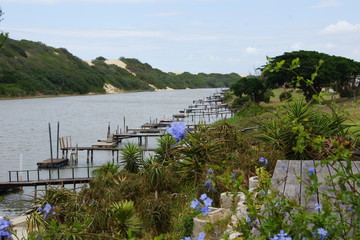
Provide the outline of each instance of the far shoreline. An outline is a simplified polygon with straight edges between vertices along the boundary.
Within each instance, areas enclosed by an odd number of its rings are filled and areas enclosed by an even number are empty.
[[[146,92],[158,92],[163,91],[182,90],[189,89],[191,88],[177,89],[168,88],[166,89],[157,89],[141,91],[142,90],[133,90],[129,91],[125,90],[122,90],[118,92],[104,93],[92,93],[94,92],[83,94],[62,94],[54,95],[56,94],[48,95],[38,95],[30,96],[12,97],[0,97],[0,101],[5,100],[14,100],[33,99],[51,98],[64,97],[83,96],[88,96],[103,95],[107,95],[122,94],[127,93]]]

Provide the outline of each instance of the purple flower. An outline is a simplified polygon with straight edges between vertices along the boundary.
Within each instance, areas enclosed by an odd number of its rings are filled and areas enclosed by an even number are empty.
[[[321,204],[317,203],[316,202],[314,210],[321,210],[322,206]]]
[[[287,237],[287,235],[289,234],[285,233],[282,229],[277,236],[275,236],[269,240],[292,240],[292,239],[291,237]]]
[[[167,127],[166,130],[169,133],[175,138],[177,142],[178,142],[185,138],[186,130],[186,126],[184,122],[172,122],[171,125],[171,127]]]
[[[318,235],[319,239],[322,240],[327,239],[325,238],[329,235],[327,230],[323,229],[324,228],[321,228],[317,229],[316,235]]]
[[[47,203],[44,208],[40,206],[38,209],[38,212],[42,212],[43,214],[44,219],[46,220],[50,217],[49,216],[55,215],[56,213],[53,209],[55,208],[53,207],[49,204]]]
[[[212,175],[213,175],[213,172],[211,168],[210,168],[208,169],[207,170],[207,174]]]
[[[211,198],[207,197],[207,195],[205,193],[200,196],[200,200],[204,201],[203,202],[203,204],[200,203],[198,199],[195,198],[191,203],[191,208],[193,208],[197,210],[200,210],[203,215],[206,216],[209,211],[210,211],[209,206],[210,208],[213,201]]]
[[[264,165],[267,166],[268,164],[268,160],[263,157],[260,157],[259,162],[266,164]]]
[[[12,238],[11,233],[8,232],[11,225],[11,221],[8,221],[4,219],[1,216],[0,219],[0,237]]]
[[[308,168],[308,175],[311,176],[315,174],[315,168],[311,167],[313,168]]]
[[[200,200],[203,200],[204,201],[207,197],[206,193],[205,193],[200,196]]]
[[[205,233],[204,232],[200,232],[198,236],[199,237],[197,237],[193,240],[204,240],[205,238]],[[184,239],[180,239],[183,240],[191,240],[191,237],[185,237]]]
[[[210,210],[208,206],[204,206],[206,207],[201,208],[201,212],[203,215],[204,216],[208,215],[207,214]]]
[[[212,204],[213,200],[212,199],[208,197],[209,198],[204,199],[203,201],[205,205],[205,206],[210,207]]]
[[[192,202],[191,200],[191,208],[193,208],[199,210],[201,209],[201,206],[199,205],[201,205],[199,201],[197,201],[199,200],[195,198]]]
[[[267,192],[264,190],[262,190],[261,194],[263,195],[267,195]]]
[[[204,240],[205,238],[205,233],[204,232],[200,232],[197,238],[193,239],[196,240]]]

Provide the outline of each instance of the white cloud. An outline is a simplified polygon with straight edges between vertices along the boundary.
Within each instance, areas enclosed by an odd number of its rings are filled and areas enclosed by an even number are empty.
[[[332,7],[336,7],[342,5],[340,4],[342,3],[337,0],[326,0],[322,1],[316,5],[313,6],[313,8],[323,8]]]
[[[343,21],[339,21],[335,24],[330,25],[320,31],[320,34],[329,34],[333,35],[344,34],[360,34],[360,24],[353,24],[347,22],[347,21],[341,20]]]
[[[257,52],[257,48],[253,47],[247,47],[245,50],[247,54],[256,54]]]
[[[301,50],[302,49],[302,45],[304,45],[300,42],[298,42],[294,44],[290,47],[293,51]]]

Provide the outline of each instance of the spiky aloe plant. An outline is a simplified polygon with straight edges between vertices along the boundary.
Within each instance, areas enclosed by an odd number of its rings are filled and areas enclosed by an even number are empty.
[[[134,173],[138,173],[141,165],[142,163],[142,157],[141,148],[137,145],[133,143],[130,142],[126,143],[124,147],[120,149],[121,151],[122,159],[121,163],[125,165],[123,169],[129,172]]]
[[[135,206],[134,208],[134,202],[125,200],[125,201],[116,202],[111,205],[109,209],[111,215],[117,224],[115,227],[116,228],[119,235],[124,238],[127,236],[127,232],[130,230],[131,232],[135,234],[140,232],[141,228],[141,222],[139,218],[136,216]]]

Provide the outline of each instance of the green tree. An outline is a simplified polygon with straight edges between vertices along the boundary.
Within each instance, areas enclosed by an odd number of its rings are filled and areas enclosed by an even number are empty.
[[[237,82],[232,85],[231,86],[231,90],[233,90],[234,94],[240,98],[244,98],[249,99],[256,103],[258,103],[262,101],[265,102],[269,102],[271,94],[269,94],[269,91],[265,85],[263,80],[258,77],[243,77],[245,78],[240,78]]]
[[[2,30],[0,33],[0,48],[2,47],[8,37],[8,33],[4,33]],[[3,12],[1,8],[0,9],[0,21],[2,21],[2,18],[1,18],[4,13]]]
[[[324,87],[332,87],[337,91],[338,91],[341,97],[350,97],[351,95],[352,82],[360,75],[360,63],[353,60],[342,57],[335,56],[331,56],[327,54],[314,51],[305,51],[301,51],[287,52],[282,55],[272,58],[271,57],[267,66],[262,67],[262,74],[266,79],[266,85],[272,88],[284,85],[288,85],[299,88],[303,91],[307,101],[311,101],[313,95],[318,95]],[[303,81],[299,81],[298,76],[302,76]],[[301,63],[297,61],[294,62],[295,59],[301,59]],[[322,62],[321,67],[318,62]],[[268,71],[268,69],[272,69],[272,71]]]

